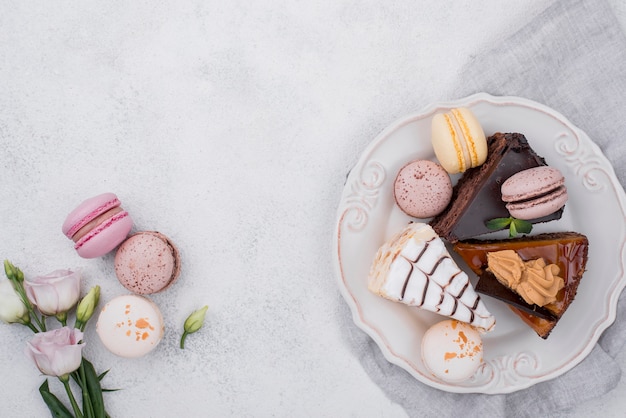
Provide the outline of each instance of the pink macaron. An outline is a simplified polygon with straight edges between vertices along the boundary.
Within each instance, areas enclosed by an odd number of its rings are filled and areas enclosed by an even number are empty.
[[[180,273],[180,259],[178,250],[166,236],[158,232],[150,231],[142,231],[131,236],[119,247],[115,255],[114,266],[117,278],[124,287],[134,293],[144,295],[156,293],[164,290],[174,283]]]
[[[394,185],[394,198],[400,209],[410,216],[417,218],[429,218],[438,215],[446,208],[452,197],[452,187],[451,180],[447,172],[440,164],[427,160],[415,160],[402,167],[396,177]]]
[[[79,255],[84,258],[94,258],[104,255],[112,250],[126,238],[132,228],[133,222],[129,214],[121,206],[121,202],[114,193],[104,193],[84,201],[69,214],[62,226],[63,233],[75,243],[74,247]]]
[[[547,166],[541,166],[518,172],[506,180],[501,186],[502,198],[511,216],[523,220],[537,219],[554,213],[564,206],[568,198],[564,177],[558,169]]]

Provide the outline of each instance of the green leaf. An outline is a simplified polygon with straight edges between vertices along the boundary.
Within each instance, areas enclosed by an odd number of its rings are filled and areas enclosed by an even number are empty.
[[[87,360],[83,358],[83,363],[85,374],[86,385],[90,396],[89,395],[93,408],[94,416],[97,418],[105,418],[106,415],[100,380],[92,364]]]
[[[489,220],[485,223],[486,227],[491,230],[501,230],[507,228],[511,223],[513,219],[512,217],[507,217],[509,218],[496,218]]]
[[[110,369],[109,369],[105,371],[98,376],[98,380],[100,380],[100,381],[109,373]]]
[[[515,222],[511,222],[509,229],[509,237],[512,238],[516,237],[517,235],[517,230]]]
[[[109,373],[110,369],[105,371],[98,376],[98,380],[102,381],[105,376]],[[102,392],[114,392],[119,390],[121,389],[112,389],[102,388]]]
[[[53,394],[49,390],[48,380],[46,379],[43,384],[39,387],[39,391],[43,399],[51,413],[53,417],[58,418],[73,418],[72,414],[60,400]]]
[[[83,386],[81,377],[79,372],[80,368],[75,371],[71,373],[70,372],[70,377],[74,380],[76,384],[82,388]]]
[[[509,230],[509,237],[511,238],[515,237],[520,233],[526,234],[531,232],[532,228],[532,224],[526,220],[522,220],[511,217],[506,218],[495,218],[485,222],[487,228],[494,231],[506,229],[508,226]]]
[[[527,234],[531,232],[532,228],[532,223],[529,222],[525,220],[518,219],[514,219],[512,223],[513,224],[515,224],[515,227],[518,233]]]

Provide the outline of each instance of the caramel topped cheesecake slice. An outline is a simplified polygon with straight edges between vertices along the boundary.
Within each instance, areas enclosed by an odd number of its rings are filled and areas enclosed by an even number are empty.
[[[412,223],[379,249],[370,270],[368,288],[374,293],[390,300],[434,312],[469,324],[485,331],[490,331],[495,326],[495,318],[488,310],[472,286],[466,273],[460,270],[448,252],[443,242],[428,224],[420,223]]]
[[[585,235],[574,232],[543,233],[533,236],[501,240],[469,240],[456,243],[453,248],[465,261],[470,268],[480,277],[476,287],[476,291],[496,298],[509,304],[510,308],[542,338],[547,338],[574,299],[581,279],[585,270],[588,254],[588,240]],[[488,267],[489,253],[512,250],[525,262],[536,260],[542,260],[548,265],[555,264],[558,268],[558,275],[563,281],[563,285],[551,301],[543,306],[539,306],[531,300],[527,301],[496,278],[492,271]]]

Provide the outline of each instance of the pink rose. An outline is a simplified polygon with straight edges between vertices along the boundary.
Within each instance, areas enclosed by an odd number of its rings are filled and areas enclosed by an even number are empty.
[[[24,280],[24,286],[28,299],[45,315],[52,316],[69,311],[77,302],[80,296],[80,282],[81,278],[79,273],[68,270],[57,270],[46,275],[36,277],[31,280]]]
[[[74,328],[64,327],[62,328],[35,334],[31,341],[27,343],[26,354],[33,360],[40,371],[45,375],[58,377],[66,375],[78,369],[81,363],[82,357],[82,349],[85,344],[79,343],[83,337],[83,333],[79,330]]]

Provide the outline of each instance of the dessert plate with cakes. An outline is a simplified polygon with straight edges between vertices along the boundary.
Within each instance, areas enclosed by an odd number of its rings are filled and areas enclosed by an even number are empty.
[[[339,287],[353,314],[355,323],[372,337],[388,360],[410,372],[418,381],[446,391],[464,393],[510,393],[563,374],[588,356],[603,331],[615,320],[617,300],[626,283],[626,196],[609,163],[589,137],[553,108],[519,97],[496,97],[481,93],[452,102],[437,104],[392,123],[368,146],[348,176],[339,206],[334,247]]]

